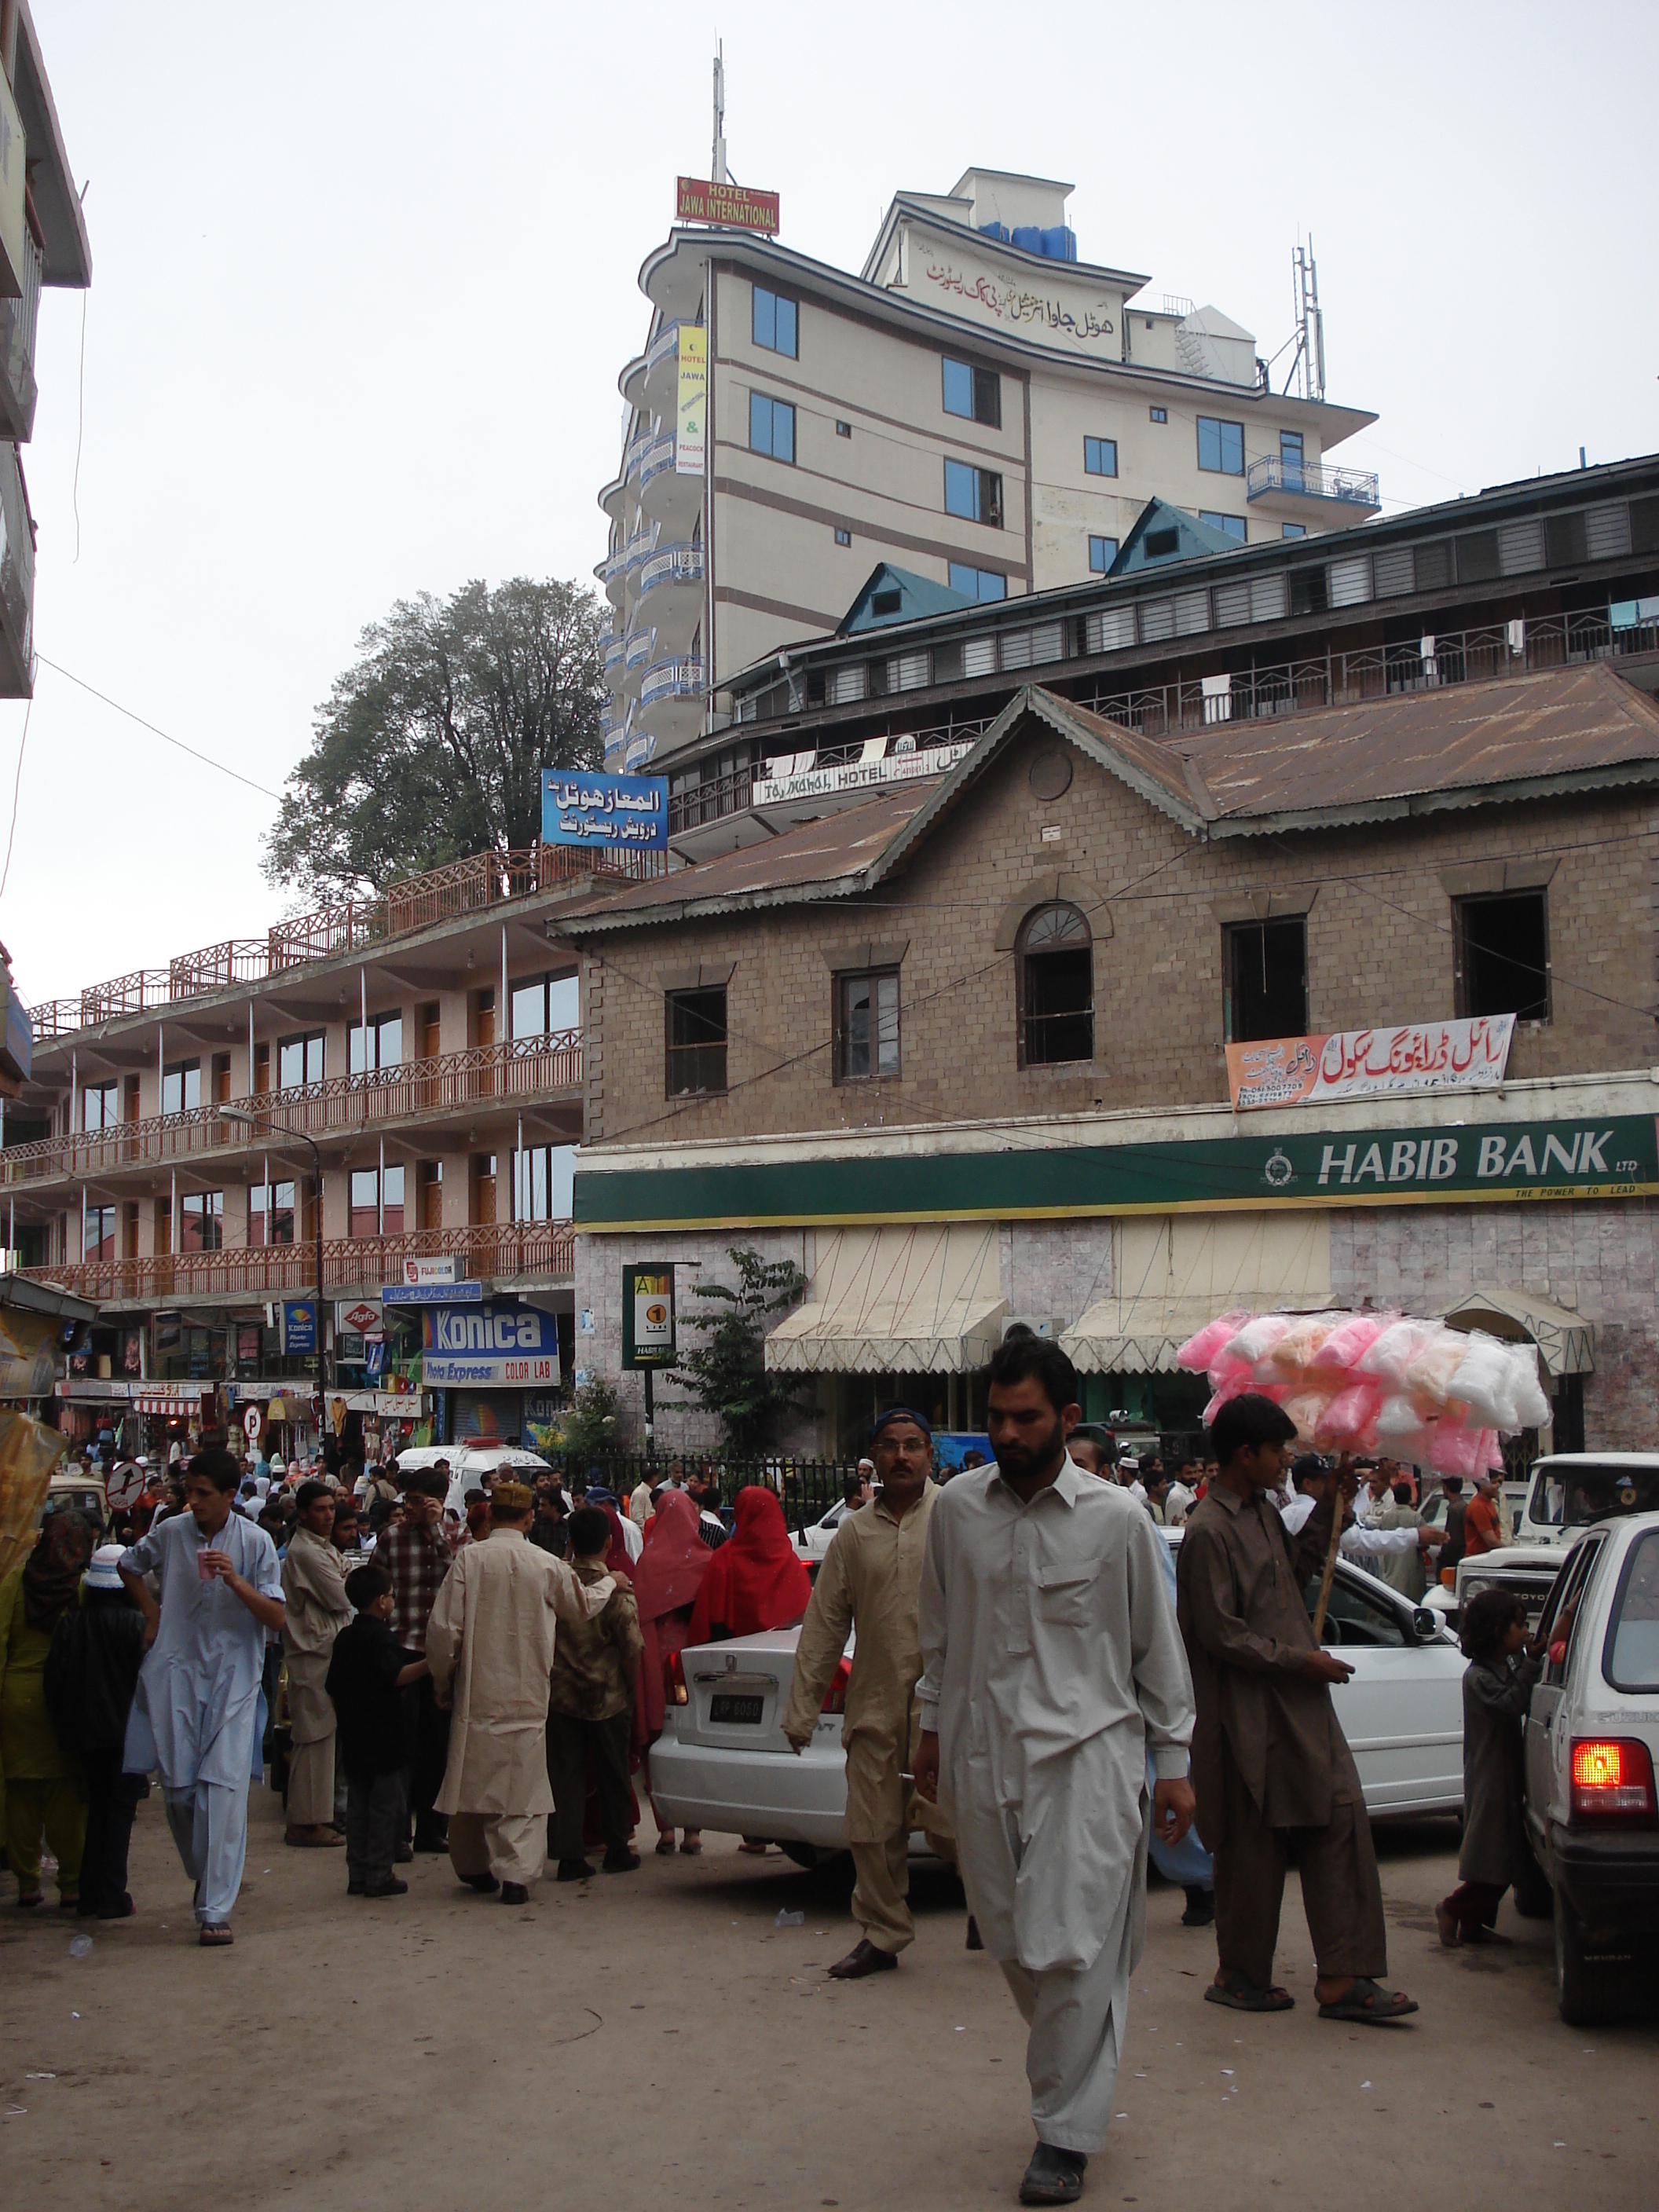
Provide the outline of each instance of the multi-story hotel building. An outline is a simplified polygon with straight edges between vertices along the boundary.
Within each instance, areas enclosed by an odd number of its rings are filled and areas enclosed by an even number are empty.
[[[1302,537],[1366,519],[1378,508],[1377,478],[1327,458],[1374,416],[1272,386],[1254,335],[1212,306],[1142,298],[1146,276],[1079,258],[1062,182],[970,168],[948,194],[897,193],[856,275],[735,229],[676,226],[640,271],[650,312],[644,348],[621,372],[625,425],[617,473],[599,495],[610,533],[598,575],[612,605],[607,766],[656,769],[730,717],[732,678],[776,648],[834,632],[878,562],[914,576],[943,608],[1084,583],[1110,570],[1136,519],[1153,496],[1191,512],[1220,544]],[[685,332],[692,332],[708,387],[696,452],[681,451],[677,409]],[[1322,393],[1322,368],[1303,380]]]

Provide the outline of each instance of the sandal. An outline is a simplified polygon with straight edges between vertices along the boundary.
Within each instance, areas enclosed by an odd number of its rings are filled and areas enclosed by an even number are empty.
[[[1401,1992],[1385,1992],[1372,1978],[1357,1978],[1348,1993],[1336,2002],[1319,2004],[1319,2018],[1370,2024],[1383,2024],[1418,2012],[1419,2005]]]
[[[231,1927],[227,1923],[204,1923],[199,1928],[198,1944],[205,1948],[220,1948],[228,1946],[234,1942],[234,1936]]]
[[[79,1893],[60,1893],[58,1908],[59,1911],[78,1913],[80,1904]]]
[[[44,1893],[38,1889],[30,1893],[20,1893],[15,1901],[18,1907],[23,1910],[34,1910],[42,1904]]]
[[[1458,1920],[1444,1903],[1436,1907],[1436,1922],[1441,1945],[1449,1949],[1459,1948],[1462,1938]]]
[[[659,1856],[672,1856],[678,1848],[672,1832],[659,1838],[655,1846],[655,1853]]]
[[[694,1856],[700,1854],[703,1849],[700,1835],[694,1838],[688,1836],[678,1847],[683,1856]]]
[[[1245,2012],[1263,2013],[1286,2011],[1293,2008],[1295,2001],[1281,1985],[1264,1990],[1254,1984],[1240,1969],[1226,1972],[1221,1982],[1208,1984],[1204,1992],[1205,2000]]]

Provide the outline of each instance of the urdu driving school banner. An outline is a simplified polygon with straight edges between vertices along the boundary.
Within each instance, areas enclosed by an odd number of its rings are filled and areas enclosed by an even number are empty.
[[[1503,1083],[1514,1026],[1513,1013],[1497,1017],[1449,1020],[1228,1045],[1226,1050],[1230,1088],[1235,1110],[1329,1103],[1430,1091],[1494,1089]]]

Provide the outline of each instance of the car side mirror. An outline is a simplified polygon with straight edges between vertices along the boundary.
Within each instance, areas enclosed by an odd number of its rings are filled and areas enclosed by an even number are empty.
[[[1415,1607],[1413,1613],[1413,1633],[1419,1641],[1430,1641],[1437,1639],[1439,1629],[1439,1620],[1433,1611],[1425,1607]]]

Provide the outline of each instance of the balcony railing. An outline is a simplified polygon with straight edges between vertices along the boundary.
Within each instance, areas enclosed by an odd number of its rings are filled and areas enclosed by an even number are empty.
[[[643,563],[640,575],[640,590],[642,597],[659,588],[684,584],[701,584],[704,573],[702,545],[696,543],[680,543],[659,550]]]
[[[346,901],[273,926],[265,940],[228,940],[175,958],[167,969],[139,970],[89,988],[76,999],[54,1000],[29,1009],[35,1041],[61,1036],[122,1015],[149,1012],[240,983],[258,981],[312,961],[379,948],[392,939],[601,873],[641,881],[665,872],[664,855],[639,851],[599,854],[571,847],[539,845],[522,851],[475,855],[398,883],[379,897]]]
[[[699,656],[684,656],[656,663],[646,671],[641,685],[641,707],[647,709],[671,700],[702,697],[704,690],[703,666]]]
[[[627,673],[637,676],[649,665],[655,640],[654,628],[647,627],[629,632],[625,641],[625,666]]]
[[[95,1261],[19,1270],[27,1279],[54,1285],[102,1304],[177,1297],[258,1296],[304,1292],[316,1290],[316,1244],[302,1243]],[[453,1256],[466,1279],[567,1279],[574,1273],[574,1224],[568,1220],[473,1225],[376,1238],[324,1240],[322,1254],[325,1292],[377,1286],[400,1279],[405,1259]]]
[[[21,1188],[50,1179],[92,1180],[121,1170],[200,1159],[209,1153],[281,1149],[286,1133],[323,1138],[456,1110],[579,1091],[583,1080],[583,1034],[572,1029],[406,1063],[394,1067],[326,1079],[316,1084],[234,1102],[240,1108],[269,1116],[275,1127],[252,1129],[222,1120],[216,1104],[87,1132],[38,1139],[0,1149],[0,1187]]]
[[[676,436],[672,431],[653,441],[642,458],[640,475],[641,490],[657,477],[675,469]]]
[[[3,528],[3,549],[0,550],[0,606],[9,636],[8,641],[21,673],[21,685],[9,696],[26,694],[29,685],[35,558],[33,526],[15,444],[0,442],[0,524]]]
[[[679,323],[677,319],[665,324],[648,346],[645,354],[646,373],[648,379],[656,369],[671,358],[678,359]]]
[[[1375,509],[1380,506],[1379,479],[1376,473],[1307,462],[1293,462],[1270,455],[1251,465],[1247,479],[1247,500],[1253,500],[1267,494],[1301,495]]]

